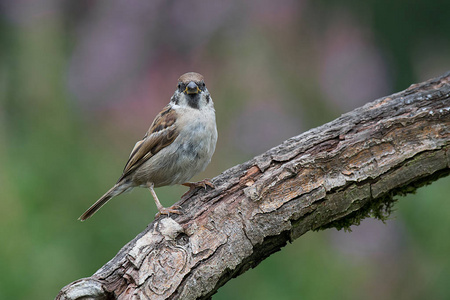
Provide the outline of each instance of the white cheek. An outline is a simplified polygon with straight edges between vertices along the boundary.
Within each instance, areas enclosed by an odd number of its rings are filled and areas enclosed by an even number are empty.
[[[207,95],[203,94],[201,98],[201,106],[203,107],[207,107],[212,105],[212,99],[209,95],[209,99],[208,101]]]

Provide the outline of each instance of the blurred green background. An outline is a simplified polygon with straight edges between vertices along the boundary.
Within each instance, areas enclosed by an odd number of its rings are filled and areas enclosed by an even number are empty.
[[[230,167],[245,161],[290,137],[317,126],[367,102],[406,88],[411,84],[440,75],[450,69],[450,1],[386,1],[293,1],[214,1],[28,0],[0,1],[0,299],[53,299],[63,286],[79,278],[89,276],[115,255],[122,246],[145,228],[157,212],[150,193],[142,188],[116,198],[85,224],[77,221],[78,216],[115,183],[135,142],[143,136],[154,117],[169,100],[182,73],[194,70],[203,74],[216,106],[219,135],[218,147],[209,168],[194,179],[211,178]],[[213,299],[450,299],[450,178],[444,178],[410,196],[400,199],[394,216],[386,224],[369,219],[349,233],[332,230],[307,234],[218,291]],[[176,202],[185,190],[180,186],[156,190],[166,206]]]

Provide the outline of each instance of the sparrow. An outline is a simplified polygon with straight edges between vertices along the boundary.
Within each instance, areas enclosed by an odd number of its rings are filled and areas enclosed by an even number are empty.
[[[181,214],[177,205],[166,208],[162,206],[154,190],[157,187],[179,184],[194,188],[207,185],[214,187],[212,183],[206,179],[197,183],[188,182],[193,176],[204,170],[210,162],[215,149],[218,136],[216,125],[214,105],[210,94],[205,85],[203,76],[193,71],[182,75],[178,80],[178,85],[169,103],[156,117],[142,140],[136,143],[125,166],[122,174],[115,185],[109,190],[78,218],[83,221],[90,217],[112,198],[136,187],[144,187],[149,189],[159,211],[157,215],[170,213]]]

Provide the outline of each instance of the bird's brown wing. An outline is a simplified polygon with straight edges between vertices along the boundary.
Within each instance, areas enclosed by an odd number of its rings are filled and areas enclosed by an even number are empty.
[[[177,114],[170,105],[167,105],[157,116],[142,140],[136,143],[124,168],[122,176],[119,178],[118,182],[135,171],[140,166],[151,157],[170,144],[175,140],[179,133],[179,131],[176,126]]]

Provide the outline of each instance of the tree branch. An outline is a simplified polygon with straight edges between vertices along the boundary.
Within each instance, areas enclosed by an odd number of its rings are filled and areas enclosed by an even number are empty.
[[[330,227],[345,228],[358,224],[363,217],[373,216],[383,219],[389,214],[394,195],[403,195],[450,173],[450,72],[441,77],[413,85],[404,91],[375,101],[346,114],[331,122],[290,139],[254,159],[230,169],[213,179],[216,188],[208,191],[198,190],[180,200],[184,215],[163,217],[151,222],[146,229],[121,249],[115,257],[90,277],[73,282],[62,289],[56,299],[162,299],[207,299],[230,279],[241,274],[307,231]]]

